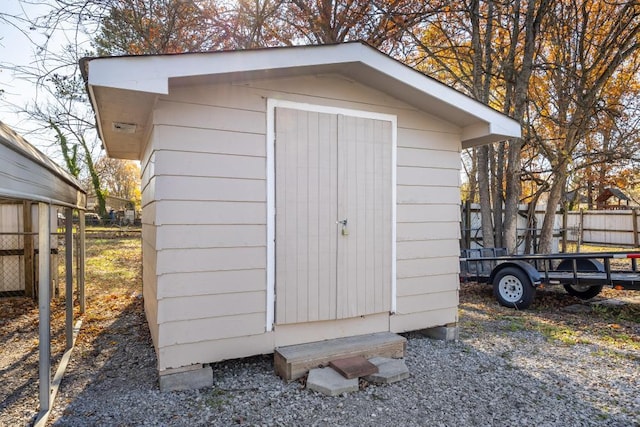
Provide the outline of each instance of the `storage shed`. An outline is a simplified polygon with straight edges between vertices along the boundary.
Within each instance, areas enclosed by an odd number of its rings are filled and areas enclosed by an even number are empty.
[[[211,362],[271,352],[281,346],[384,331],[401,332],[457,323],[458,294],[461,149],[520,136],[519,123],[361,43],[346,44],[219,52],[84,59],[82,66],[102,141],[110,157],[140,160],[142,169],[144,294],[146,314],[157,352],[159,372],[177,372]]]

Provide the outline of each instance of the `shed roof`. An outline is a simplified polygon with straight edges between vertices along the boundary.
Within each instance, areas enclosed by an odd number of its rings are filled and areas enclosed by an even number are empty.
[[[78,181],[5,124],[0,121],[0,199],[26,200],[50,203],[56,205],[84,209],[86,205],[86,193]]]
[[[614,187],[610,187],[604,189],[598,196],[596,200],[598,202],[603,202],[607,201],[610,197],[615,197],[623,201],[628,201],[631,199],[619,189]]]
[[[99,133],[110,156],[138,160],[142,141],[150,126],[150,113],[158,96],[168,94],[172,82],[188,80],[193,83],[246,81],[250,79],[278,78],[312,74],[339,74],[386,93],[421,110],[462,127],[462,144],[464,148],[521,136],[521,128],[518,122],[436,80],[429,77],[361,42],[330,45],[285,47],[238,51],[88,58],[80,62],[96,117]]]

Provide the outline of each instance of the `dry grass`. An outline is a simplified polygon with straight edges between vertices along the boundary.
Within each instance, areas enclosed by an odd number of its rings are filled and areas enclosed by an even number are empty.
[[[139,232],[136,237],[94,239],[88,238],[86,242],[86,313],[82,316],[83,325],[77,340],[74,355],[99,354],[105,346],[98,338],[121,316],[142,313],[141,249]],[[22,297],[0,299],[0,339],[7,351],[0,352],[0,425],[26,425],[38,412],[38,304],[33,299]],[[65,350],[65,305],[64,284],[60,296],[51,301],[51,354],[52,368],[55,369]],[[58,278],[64,280],[64,257],[62,255]],[[78,299],[74,303],[74,319],[80,318]]]
[[[494,298],[491,286],[486,284],[467,283],[461,285],[460,298],[460,314],[462,328],[471,334],[475,328],[495,327],[501,332],[513,332],[525,329],[539,332],[549,340],[567,345],[586,344],[593,344],[603,351],[622,357],[639,357],[640,351],[640,291],[621,291],[605,288],[597,299],[619,299],[625,301],[626,305],[616,306],[601,306],[589,304],[565,293],[562,287],[557,286],[539,289],[533,304],[529,309],[520,311],[510,308],[500,306]],[[584,305],[587,311],[576,313],[566,309],[575,305]]]

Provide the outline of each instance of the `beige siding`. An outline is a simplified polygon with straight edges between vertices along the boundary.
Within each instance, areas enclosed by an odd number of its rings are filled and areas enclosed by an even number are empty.
[[[409,123],[404,119],[405,115],[401,115],[399,119],[401,123],[398,130],[398,147],[426,150],[424,149],[460,153],[460,136],[458,132],[450,127],[443,128],[435,125],[427,117],[426,121],[424,115],[420,116],[413,111],[411,121],[416,123]],[[449,185],[450,183],[443,183],[443,185]]]
[[[460,227],[459,223],[453,218],[449,222],[435,220],[430,222],[405,222],[397,224],[397,242],[422,240],[449,241],[457,241],[460,237]],[[411,207],[405,207],[404,211],[410,211]],[[409,217],[405,214],[405,218]]]
[[[173,125],[185,128],[185,133],[190,128],[206,128],[233,132],[264,135],[266,131],[265,111],[260,112],[230,108],[222,108],[213,106],[166,101],[159,101],[154,111],[154,125]]]
[[[436,253],[438,257],[457,257],[460,251],[458,242],[454,240],[425,240],[399,241],[397,244],[397,258],[402,260],[415,259],[420,259],[433,258]]]
[[[225,316],[169,322],[160,325],[159,332],[159,347],[203,341],[213,341],[218,339],[231,338],[254,335],[264,333],[264,312],[258,312],[249,314],[240,314]]]
[[[221,317],[257,313],[264,313],[266,305],[266,292],[262,291],[256,292],[238,292],[223,294],[219,293],[184,297],[166,298],[161,301],[158,308],[158,322],[162,323],[194,319],[204,319],[214,317]],[[211,336],[215,339],[215,333]]]
[[[234,202],[265,202],[265,184],[263,180],[198,177],[188,176],[157,176],[155,180],[156,189],[155,194],[156,200],[182,200],[191,201],[196,200]]]
[[[397,165],[397,223],[396,227],[397,247],[397,313],[391,318],[390,327],[392,331],[399,332],[442,325],[457,321],[458,288],[460,217],[460,148],[459,135],[440,131],[426,122],[420,122],[416,115],[403,119],[399,118]]]
[[[237,334],[254,337],[263,334],[266,305],[266,170],[264,135],[244,132],[264,131],[264,123],[253,129],[229,117],[229,109],[162,101],[155,114],[154,141],[152,153],[153,166],[143,172],[149,198],[143,194],[143,202],[153,207],[149,220],[153,225],[153,240],[158,263],[154,269],[157,286],[157,302],[156,315],[160,369],[213,361],[207,347],[216,347],[214,343],[232,339]],[[183,354],[181,362],[172,361],[174,350],[183,346],[198,348],[197,354]],[[184,122],[181,110],[187,108],[191,122]],[[253,123],[257,119],[250,114],[245,118]],[[262,113],[257,123],[265,122]],[[206,129],[212,125],[221,129]]]
[[[145,309],[145,313],[150,330],[151,335],[157,354],[159,349],[159,326],[157,318],[158,305],[157,290],[157,279],[156,270],[157,264],[155,214],[156,210],[156,204],[154,201],[154,196],[155,188],[153,184],[154,170],[154,157],[152,147],[155,134],[152,132],[141,157],[141,188],[143,201],[142,208],[142,251],[143,273],[143,292]]]
[[[446,324],[457,321],[459,207],[460,129],[442,120],[431,117],[376,90],[345,79],[331,76],[309,76],[272,81],[266,80],[232,85],[210,85],[172,87],[170,94],[159,99],[153,116],[154,126],[149,145],[142,156],[143,215],[145,251],[153,260],[145,262],[145,302],[162,369],[271,352],[275,346],[389,329],[399,332]],[[265,333],[266,305],[266,128],[266,100],[272,98],[397,115],[397,314],[383,314],[341,321],[346,323],[318,322],[277,326],[274,332]],[[146,301],[149,296],[157,297],[158,304]]]
[[[181,249],[204,248],[243,247],[264,247],[265,243],[265,229],[264,225],[241,224],[224,224],[186,225],[181,224],[177,225],[163,225],[156,244],[156,249]]]
[[[203,155],[207,156],[232,155],[263,158],[267,155],[264,135],[204,128],[185,128],[178,126],[156,125],[163,138],[157,142],[156,147],[166,160],[166,167],[173,167],[178,169],[166,169],[165,173],[170,174],[174,170],[173,174],[185,174],[180,165],[180,163],[172,161],[172,155],[185,156],[191,158]],[[265,171],[248,171],[248,173],[257,173]],[[185,133],[189,134],[185,139]],[[205,171],[210,169],[206,167]]]
[[[165,274],[157,278],[159,290],[158,298],[166,298],[215,294],[257,292],[265,290],[266,272],[264,269],[243,270],[213,271],[179,273]],[[182,285],[188,283],[188,287]]]
[[[399,166],[397,169],[397,184],[406,186],[411,185],[419,185],[445,187],[458,187],[460,180],[459,169],[453,169],[427,168],[404,166]]]
[[[199,152],[185,152],[162,150],[155,153],[155,171],[157,175],[176,177],[183,175],[188,171],[188,177],[232,178],[254,180],[265,180],[265,174],[266,168],[264,156],[236,154],[214,154]]]
[[[457,186],[454,191],[447,187],[419,185],[399,185],[397,188],[397,204],[444,204],[454,206],[460,203],[460,196]]]
[[[250,269],[260,268],[266,266],[266,251],[264,247],[240,247],[238,248],[215,248],[193,249],[166,249],[158,251],[158,265],[156,270],[157,274],[189,272],[229,270]],[[162,233],[162,229],[158,229],[158,233]]]
[[[414,313],[423,311],[444,309],[457,307],[458,303],[458,294],[457,290],[449,290],[451,291],[436,292],[432,292],[408,296],[399,296],[397,303],[397,310],[399,314],[408,313]]]
[[[425,149],[407,148],[399,146],[397,153],[397,163],[399,167],[406,166],[421,168],[430,168],[459,170],[461,163],[460,154],[459,152]]]
[[[385,331],[389,331],[389,315],[386,313],[329,321],[310,322],[290,325],[276,325],[275,346],[284,346],[310,342],[320,341],[348,336],[362,335],[367,334]]]
[[[251,225],[262,224],[266,224],[266,204],[262,202],[245,202],[241,203],[222,201],[173,201],[160,201],[156,203],[156,224],[161,225],[180,225],[191,224],[196,225],[219,224],[246,224]]]
[[[275,333],[260,333],[255,335],[235,337],[216,340],[201,341],[170,346],[165,346],[159,350],[158,365],[159,369],[162,370],[206,362],[209,363],[230,359],[246,357],[255,355],[272,353],[275,347],[274,338]]]
[[[431,275],[427,277],[422,276],[402,278],[398,279],[398,297],[405,297],[424,294],[445,292],[451,290],[450,282],[452,280],[451,274],[447,274],[443,275]],[[452,278],[457,281],[457,277]]]
[[[390,331],[399,333],[409,331],[418,330],[434,326],[441,326],[457,322],[458,320],[458,308],[456,307],[447,308],[435,310],[429,310],[400,315],[392,316],[390,320]]]
[[[143,240],[142,245],[143,271],[143,291],[145,312],[154,345],[158,350],[158,341],[159,327],[157,317],[158,300],[157,295],[157,277],[155,273],[156,269],[156,252],[153,246],[149,245],[147,240]],[[143,230],[149,226],[143,225]]]
[[[397,209],[397,219],[398,225],[406,223],[440,223],[443,228],[445,226],[459,229],[460,213],[460,209],[458,205],[448,204],[450,205],[442,205],[434,201],[434,204],[398,204]]]
[[[444,275],[450,273],[458,273],[459,269],[459,260],[457,256],[446,257],[441,257],[434,255],[429,258],[420,258],[402,259],[398,258],[397,263],[397,278],[416,277],[427,277],[433,275]],[[451,285],[454,290],[457,286],[457,281]]]

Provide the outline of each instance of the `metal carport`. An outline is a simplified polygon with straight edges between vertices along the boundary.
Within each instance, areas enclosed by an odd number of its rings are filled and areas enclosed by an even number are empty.
[[[65,239],[66,301],[65,330],[67,350],[60,363],[61,367],[66,366],[73,343],[73,269],[72,265],[73,253],[73,211],[78,209],[79,231],[77,287],[81,314],[85,309],[84,286],[84,258],[85,246],[84,211],[86,207],[86,194],[79,182],[6,125],[0,121],[0,203],[22,203],[25,218],[30,217],[31,205],[37,204],[38,219],[37,224],[38,250],[40,254],[49,254],[51,250],[51,207],[65,207]],[[52,386],[50,355],[51,290],[51,256],[39,256],[38,267],[39,345],[39,395],[40,411],[36,424],[48,415],[64,369],[58,369]]]

